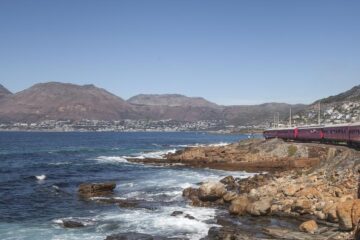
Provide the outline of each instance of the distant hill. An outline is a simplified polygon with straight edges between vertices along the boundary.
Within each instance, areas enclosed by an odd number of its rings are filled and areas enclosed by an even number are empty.
[[[158,106],[162,106],[177,107],[182,106],[203,107],[216,108],[220,107],[217,104],[210,102],[203,98],[199,97],[188,97],[183,95],[177,94],[139,94],[127,100],[129,103],[134,104],[141,105]]]
[[[35,122],[43,120],[72,120],[77,121],[82,119],[101,120],[114,120],[133,119],[158,120],[171,119],[181,121],[220,120],[236,126],[264,125],[272,122],[275,113],[279,113],[283,123],[287,124],[289,117],[289,110],[292,109],[294,122],[298,124],[313,123],[317,122],[318,100],[310,105],[278,103],[266,103],[258,105],[245,105],[221,106],[199,97],[189,97],[177,94],[151,95],[141,94],[133,97],[126,101],[103,89],[90,85],[79,85],[64,83],[51,82],[37,84],[20,92],[12,94],[1,85],[0,90],[0,122]],[[336,123],[353,121],[360,117],[360,86],[356,86],[350,90],[335,96],[321,99],[322,109],[322,117],[325,123]]]
[[[11,95],[12,93],[2,85],[0,83],[0,98],[4,98],[3,97]]]
[[[349,90],[334,96],[332,96],[319,100],[314,103],[316,103],[320,101],[321,103],[328,104],[343,102],[348,101],[346,102],[353,101],[360,101],[360,85],[354,87]]]
[[[360,121],[360,85],[358,85],[345,92],[332,96],[318,100],[299,111],[294,114],[294,119],[295,123],[300,124],[318,124],[319,103],[320,103],[321,117],[321,123],[328,124],[333,124]]]
[[[304,109],[307,105],[299,104],[294,105],[283,103],[266,103],[258,105],[241,105],[229,106],[224,109],[223,113],[226,120],[233,124],[240,123],[243,125],[258,125],[266,123],[273,122],[274,114],[279,114],[279,119],[289,119],[290,113],[290,108],[296,112]]]
[[[103,89],[98,88],[92,85],[79,86],[79,85],[54,82],[37,84],[25,90],[7,97],[4,101],[0,101],[0,120],[5,121],[21,121],[30,122],[48,119],[63,120],[97,119],[110,120],[121,119],[134,117],[135,115],[130,104],[118,97],[110,93]]]

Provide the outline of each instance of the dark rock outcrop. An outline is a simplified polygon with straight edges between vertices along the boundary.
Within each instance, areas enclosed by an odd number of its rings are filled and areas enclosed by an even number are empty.
[[[116,234],[109,236],[107,236],[105,240],[171,240],[169,239],[176,240],[187,240],[183,238],[170,238],[158,236],[154,236],[147,234],[132,232],[128,232],[126,233],[122,233]]]
[[[82,223],[77,221],[71,220],[63,220],[63,223],[62,224],[64,228],[79,228],[84,227],[86,226]]]
[[[88,198],[92,197],[107,196],[113,193],[114,188],[115,190],[116,184],[115,182],[106,182],[104,183],[84,183],[79,186],[78,190],[78,194],[82,197]]]

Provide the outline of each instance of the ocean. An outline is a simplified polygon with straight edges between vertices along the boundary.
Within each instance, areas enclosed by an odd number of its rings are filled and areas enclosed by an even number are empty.
[[[252,174],[244,172],[233,172],[205,169],[199,169],[177,166],[161,167],[127,162],[125,157],[159,157],[168,152],[173,152],[184,147],[207,144],[222,145],[238,141],[248,137],[244,135],[220,135],[204,133],[94,133],[10,132],[0,132],[0,239],[5,240],[22,239],[31,240],[90,239],[103,240],[110,234],[125,232],[137,232],[170,237],[185,237],[191,239],[199,239],[206,236],[209,228],[216,225],[214,218],[216,210],[209,208],[197,208],[189,206],[182,196],[182,190],[206,180],[219,180],[225,176],[246,177]],[[94,201],[84,201],[77,196],[78,185],[85,182],[103,182],[106,181],[115,181],[117,185],[113,196],[120,199],[135,199],[143,202],[143,208],[122,208],[113,204],[100,204]],[[86,225],[82,228],[68,229],[61,227],[62,221],[69,219],[79,221]],[[182,211],[196,219],[189,219],[182,216],[170,216],[173,211]]]

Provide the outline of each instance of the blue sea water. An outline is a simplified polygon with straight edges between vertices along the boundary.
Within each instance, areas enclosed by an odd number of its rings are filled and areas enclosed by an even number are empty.
[[[199,239],[207,234],[208,229],[214,225],[215,210],[206,208],[194,208],[188,205],[181,195],[183,189],[205,180],[217,180],[230,174],[241,177],[250,175],[243,172],[232,172],[204,169],[197,169],[180,166],[163,167],[126,162],[125,156],[140,157],[160,157],[162,154],[196,144],[223,144],[238,141],[248,136],[242,135],[219,135],[203,133],[66,133],[0,132],[0,239],[46,240],[51,239],[104,239],[109,234],[132,231],[172,237],[186,237],[190,239]],[[109,204],[100,204],[93,201],[85,201],[78,198],[77,191],[78,185],[84,182],[102,182],[105,181],[116,181],[115,197],[123,199],[137,199],[145,202],[148,207],[131,209]],[[63,219],[71,219],[83,222],[87,227],[76,229],[66,229],[61,226]],[[195,217],[195,219],[188,219],[181,216],[176,217],[170,216],[173,211],[182,211]]]

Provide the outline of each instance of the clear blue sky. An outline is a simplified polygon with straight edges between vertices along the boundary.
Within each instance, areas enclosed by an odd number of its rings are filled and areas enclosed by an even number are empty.
[[[56,81],[83,84],[91,83],[108,90],[126,99],[138,93],[180,93],[191,96],[201,96],[220,104],[251,104],[271,101],[295,103],[299,102],[308,103],[319,98],[338,93],[360,83],[360,1],[308,0],[295,1],[283,0],[233,0],[162,0],[75,1],[23,0],[0,0],[0,83],[16,93],[38,82]]]

